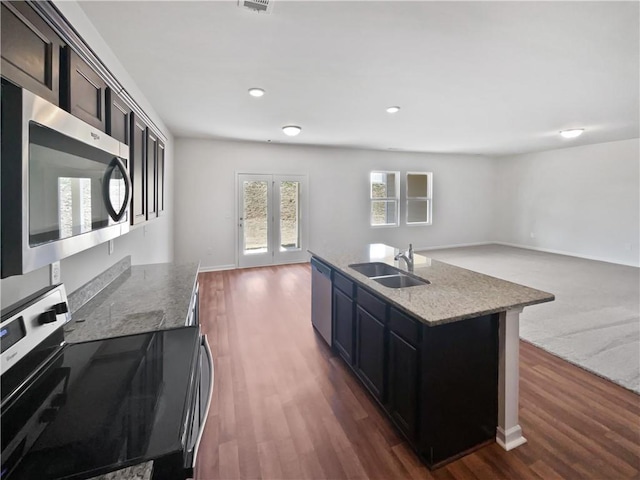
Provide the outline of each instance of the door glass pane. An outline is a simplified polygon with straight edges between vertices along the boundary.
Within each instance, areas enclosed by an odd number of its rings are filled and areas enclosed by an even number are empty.
[[[299,182],[293,181],[284,181],[280,183],[280,251],[300,249],[299,209],[300,205],[299,197],[300,191],[300,186]]]
[[[268,182],[264,181],[245,181],[243,184],[243,216],[244,248],[245,254],[258,253],[263,253],[267,252],[268,246]]]

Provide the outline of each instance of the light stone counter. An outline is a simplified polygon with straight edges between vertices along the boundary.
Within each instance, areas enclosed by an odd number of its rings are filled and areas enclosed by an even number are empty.
[[[551,301],[556,297],[552,294],[451,265],[419,255],[414,255],[414,268],[413,275],[428,280],[431,284],[402,288],[388,288],[350,268],[350,264],[373,262],[382,262],[407,271],[405,260],[394,261],[394,257],[400,250],[383,244],[372,244],[356,250],[335,252],[309,252],[314,256],[328,264],[345,275],[374,291],[396,306],[411,314],[428,326],[434,326],[484,315]]]
[[[179,264],[168,263],[134,266],[124,271],[89,301],[72,314],[72,320],[64,327],[66,341],[72,343],[184,326],[187,318],[197,278],[199,264],[195,263]]]
[[[90,480],[151,480],[153,472],[153,461],[143,463],[122,469],[89,479]]]

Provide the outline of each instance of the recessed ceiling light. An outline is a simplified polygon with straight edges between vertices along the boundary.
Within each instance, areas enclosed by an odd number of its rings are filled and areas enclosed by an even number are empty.
[[[398,106],[391,106],[386,109],[387,113],[397,113],[400,109],[400,107]]]
[[[265,90],[260,88],[250,88],[248,91],[251,96],[256,97],[260,97],[264,95],[265,94]]]
[[[584,131],[584,129],[570,129],[572,130],[568,130],[560,131],[560,135],[565,138],[575,138],[581,135]]]
[[[294,136],[298,135],[301,131],[301,127],[292,125],[290,125],[282,127],[283,132],[288,136]]]

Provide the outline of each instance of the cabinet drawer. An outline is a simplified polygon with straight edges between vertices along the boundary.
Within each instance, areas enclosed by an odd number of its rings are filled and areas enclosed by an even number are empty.
[[[418,345],[420,326],[419,322],[402,313],[394,308],[391,307],[389,325],[390,329],[405,340],[414,345]]]
[[[334,285],[345,293],[352,298],[353,296],[354,285],[352,281],[348,280],[347,278],[335,271],[334,270],[333,283]]]
[[[364,289],[359,287],[357,294],[357,303],[365,309],[380,321],[386,322],[386,304],[375,296]]]

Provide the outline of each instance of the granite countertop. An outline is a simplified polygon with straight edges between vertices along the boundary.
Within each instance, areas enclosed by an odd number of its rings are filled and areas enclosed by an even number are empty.
[[[430,281],[431,284],[397,289],[385,287],[349,267],[351,263],[382,262],[406,270],[405,260],[396,261],[393,259],[400,250],[383,244],[372,244],[350,251],[335,251],[309,252],[314,256],[330,265],[340,272],[384,297],[392,304],[406,311],[429,326],[434,326],[484,315],[551,301],[555,299],[554,295],[549,293],[451,265],[420,255],[414,254],[414,275]]]
[[[90,480],[151,480],[153,469],[153,461],[147,462],[115,471],[89,479]]]
[[[66,341],[73,343],[176,327],[185,325],[197,278],[199,264],[195,263],[178,264],[168,263],[134,266],[130,267],[118,276],[94,297],[72,314],[72,319],[64,328]]]

